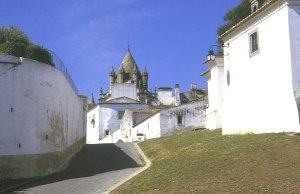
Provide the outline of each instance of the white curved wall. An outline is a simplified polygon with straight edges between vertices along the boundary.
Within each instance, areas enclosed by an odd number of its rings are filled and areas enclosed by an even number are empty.
[[[84,104],[74,91],[61,72],[53,67],[39,62],[23,58],[18,58],[2,54],[0,54],[0,124],[0,157],[5,156],[32,155],[65,151],[69,147],[77,143],[85,137],[85,115]]]

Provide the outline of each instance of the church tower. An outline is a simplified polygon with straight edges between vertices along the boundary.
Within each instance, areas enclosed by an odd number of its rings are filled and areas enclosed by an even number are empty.
[[[118,73],[117,79],[117,83],[124,83],[125,70],[124,69],[122,64],[121,66]]]
[[[113,83],[115,83],[115,79],[116,75],[114,69],[113,65],[109,74],[110,80],[110,91],[111,93],[111,88]]]
[[[135,66],[133,70],[132,77],[132,82],[136,84],[137,86],[138,76],[138,72],[136,66]]]
[[[148,73],[146,67],[145,65],[142,77],[143,86],[145,90],[148,90]]]
[[[94,108],[95,106],[96,108],[96,104],[94,99],[93,92],[91,95],[91,99],[89,104],[88,105],[88,110],[90,110]]]
[[[148,91],[148,72],[146,66],[141,74],[139,68],[134,59],[132,55],[129,46],[127,51],[119,67],[118,72],[115,72],[114,66],[112,67],[109,74],[110,86],[110,90],[106,93],[100,94],[100,98],[102,103],[118,98],[125,97],[130,98],[134,100],[138,100],[142,102],[151,102],[147,100],[154,98],[153,97],[154,95]]]

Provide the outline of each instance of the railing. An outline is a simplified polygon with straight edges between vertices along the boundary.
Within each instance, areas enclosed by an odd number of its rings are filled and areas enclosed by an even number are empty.
[[[54,64],[55,68],[61,71],[64,75],[67,80],[70,84],[74,91],[78,96],[79,92],[72,79],[66,67],[63,62],[53,51],[49,50],[48,50],[51,55],[52,59],[52,63]]]

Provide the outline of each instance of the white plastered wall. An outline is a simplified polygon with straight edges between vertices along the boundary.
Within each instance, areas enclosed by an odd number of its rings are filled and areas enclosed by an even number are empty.
[[[99,137],[100,139],[105,138],[105,130],[110,130],[111,135],[112,134],[119,129],[120,129],[121,121],[122,118],[119,118],[119,113],[120,111],[125,113],[126,108],[127,109],[149,109],[150,106],[145,104],[100,104],[99,109]]]
[[[161,137],[161,128],[160,113],[156,113],[156,114],[150,117],[141,123],[135,126],[132,130],[132,136],[136,135],[138,133],[142,133],[144,134],[146,139],[158,138]]]
[[[96,107],[91,110],[87,113],[87,129],[86,142],[87,144],[91,144],[98,143],[99,141],[99,124],[100,126],[99,119],[99,105],[96,106]],[[93,120],[94,122],[94,123],[92,122]]]
[[[292,77],[293,89],[296,101],[297,101],[298,111],[299,123],[300,121],[300,53],[300,31],[299,33],[300,25],[300,0],[292,0],[294,1],[289,1],[290,3],[288,11],[289,21],[289,26],[291,49],[291,59],[292,73]],[[300,126],[297,131],[299,134],[300,130]]]
[[[112,89],[111,94],[112,99],[121,98],[119,97],[124,97],[124,96],[132,99],[137,100],[137,91],[136,84],[134,83],[115,83],[111,85]]]
[[[169,89],[158,89],[158,92],[157,97],[161,104],[164,105],[172,105],[173,101],[172,90],[171,88]]]
[[[211,77],[208,81],[208,88],[209,102],[209,106],[207,110],[206,109],[207,121],[207,128],[210,129],[214,129],[221,128],[222,126],[221,104],[223,99],[223,95],[224,77],[224,69],[223,64],[217,64],[210,69],[210,73]]]
[[[1,90],[0,97],[0,121],[1,125],[0,136],[0,155],[38,154],[50,152],[61,151],[70,146],[85,136],[85,126],[83,104],[79,97],[75,93],[70,85],[60,71],[48,65],[24,58],[20,58],[22,63],[18,64],[4,63],[0,63],[0,86]]]
[[[32,60],[0,54],[0,149],[0,180],[5,179],[14,179],[27,178],[45,175],[56,171],[74,154],[84,145],[86,132],[86,102],[77,95],[63,74],[57,69],[49,65]]]

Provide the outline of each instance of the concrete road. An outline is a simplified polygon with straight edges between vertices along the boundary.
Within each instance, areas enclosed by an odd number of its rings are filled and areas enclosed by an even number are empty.
[[[116,183],[124,179],[131,174],[140,169],[143,162],[141,161],[133,144],[127,143],[119,143],[115,144],[101,144],[85,145],[81,151],[71,160],[67,168],[61,172],[51,175],[45,177],[9,192],[14,194],[18,193],[37,194],[52,194],[54,193],[67,194],[71,193],[76,194],[88,194],[101,193],[105,191]]]

